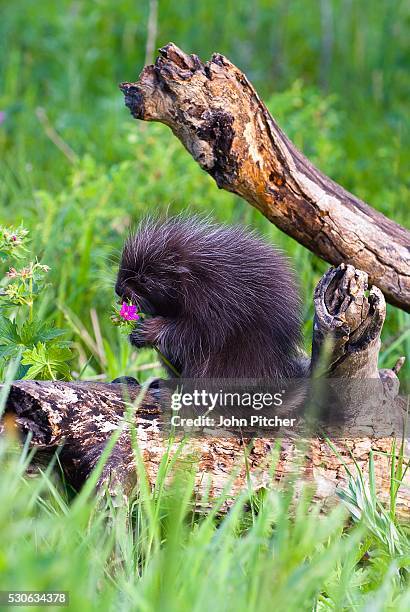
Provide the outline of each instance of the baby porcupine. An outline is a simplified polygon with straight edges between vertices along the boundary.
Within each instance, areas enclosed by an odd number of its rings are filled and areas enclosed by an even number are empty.
[[[138,231],[127,239],[123,251],[115,290],[122,299],[130,300],[149,316],[130,334],[130,341],[135,347],[156,346],[185,378],[248,378],[271,379],[288,378],[299,375],[296,360],[300,335],[299,300],[296,284],[285,257],[276,249],[242,227],[220,226],[195,217],[186,219],[177,217],[164,222],[148,220],[143,222]]]

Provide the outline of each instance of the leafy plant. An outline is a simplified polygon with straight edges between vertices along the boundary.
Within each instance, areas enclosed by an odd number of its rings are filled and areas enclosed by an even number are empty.
[[[37,260],[28,262],[25,266],[17,268],[12,265],[0,281],[0,361],[3,372],[9,360],[21,357],[20,366],[17,372],[18,377],[35,379],[60,378],[67,380],[71,378],[68,362],[72,359],[72,353],[67,342],[61,341],[60,337],[66,332],[45,323],[35,316],[34,305],[38,297],[47,285],[47,274],[50,269],[47,265],[41,264]],[[28,231],[21,227],[16,229],[0,227],[0,257],[4,264],[17,260],[23,260],[27,253]]]

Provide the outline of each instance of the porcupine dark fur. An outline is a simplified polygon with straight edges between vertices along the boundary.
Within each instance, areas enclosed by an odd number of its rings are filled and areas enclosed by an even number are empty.
[[[130,334],[130,342],[137,347],[155,345],[185,378],[252,378],[276,380],[298,376],[299,368],[297,359],[301,333],[299,296],[296,281],[286,258],[279,250],[241,226],[223,226],[195,217],[188,218],[176,217],[163,222],[149,219],[143,222],[136,233],[129,236],[124,246],[115,290],[122,299],[129,299],[149,316]]]

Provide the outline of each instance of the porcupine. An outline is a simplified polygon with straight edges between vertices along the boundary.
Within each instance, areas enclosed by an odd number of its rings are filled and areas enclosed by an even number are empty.
[[[130,334],[131,344],[138,348],[145,346],[155,346],[184,378],[279,379],[296,377],[301,373],[298,357],[301,332],[299,295],[296,281],[285,256],[276,248],[242,226],[224,226],[196,217],[186,218],[176,217],[165,221],[147,220],[142,222],[137,232],[129,236],[124,245],[116,285],[116,293],[124,300],[129,300],[148,316]]]

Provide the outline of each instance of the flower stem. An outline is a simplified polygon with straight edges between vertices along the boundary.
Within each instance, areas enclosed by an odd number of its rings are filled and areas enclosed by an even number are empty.
[[[29,283],[30,300],[29,309],[29,318],[30,322],[32,321],[33,317],[33,280],[31,276]]]

